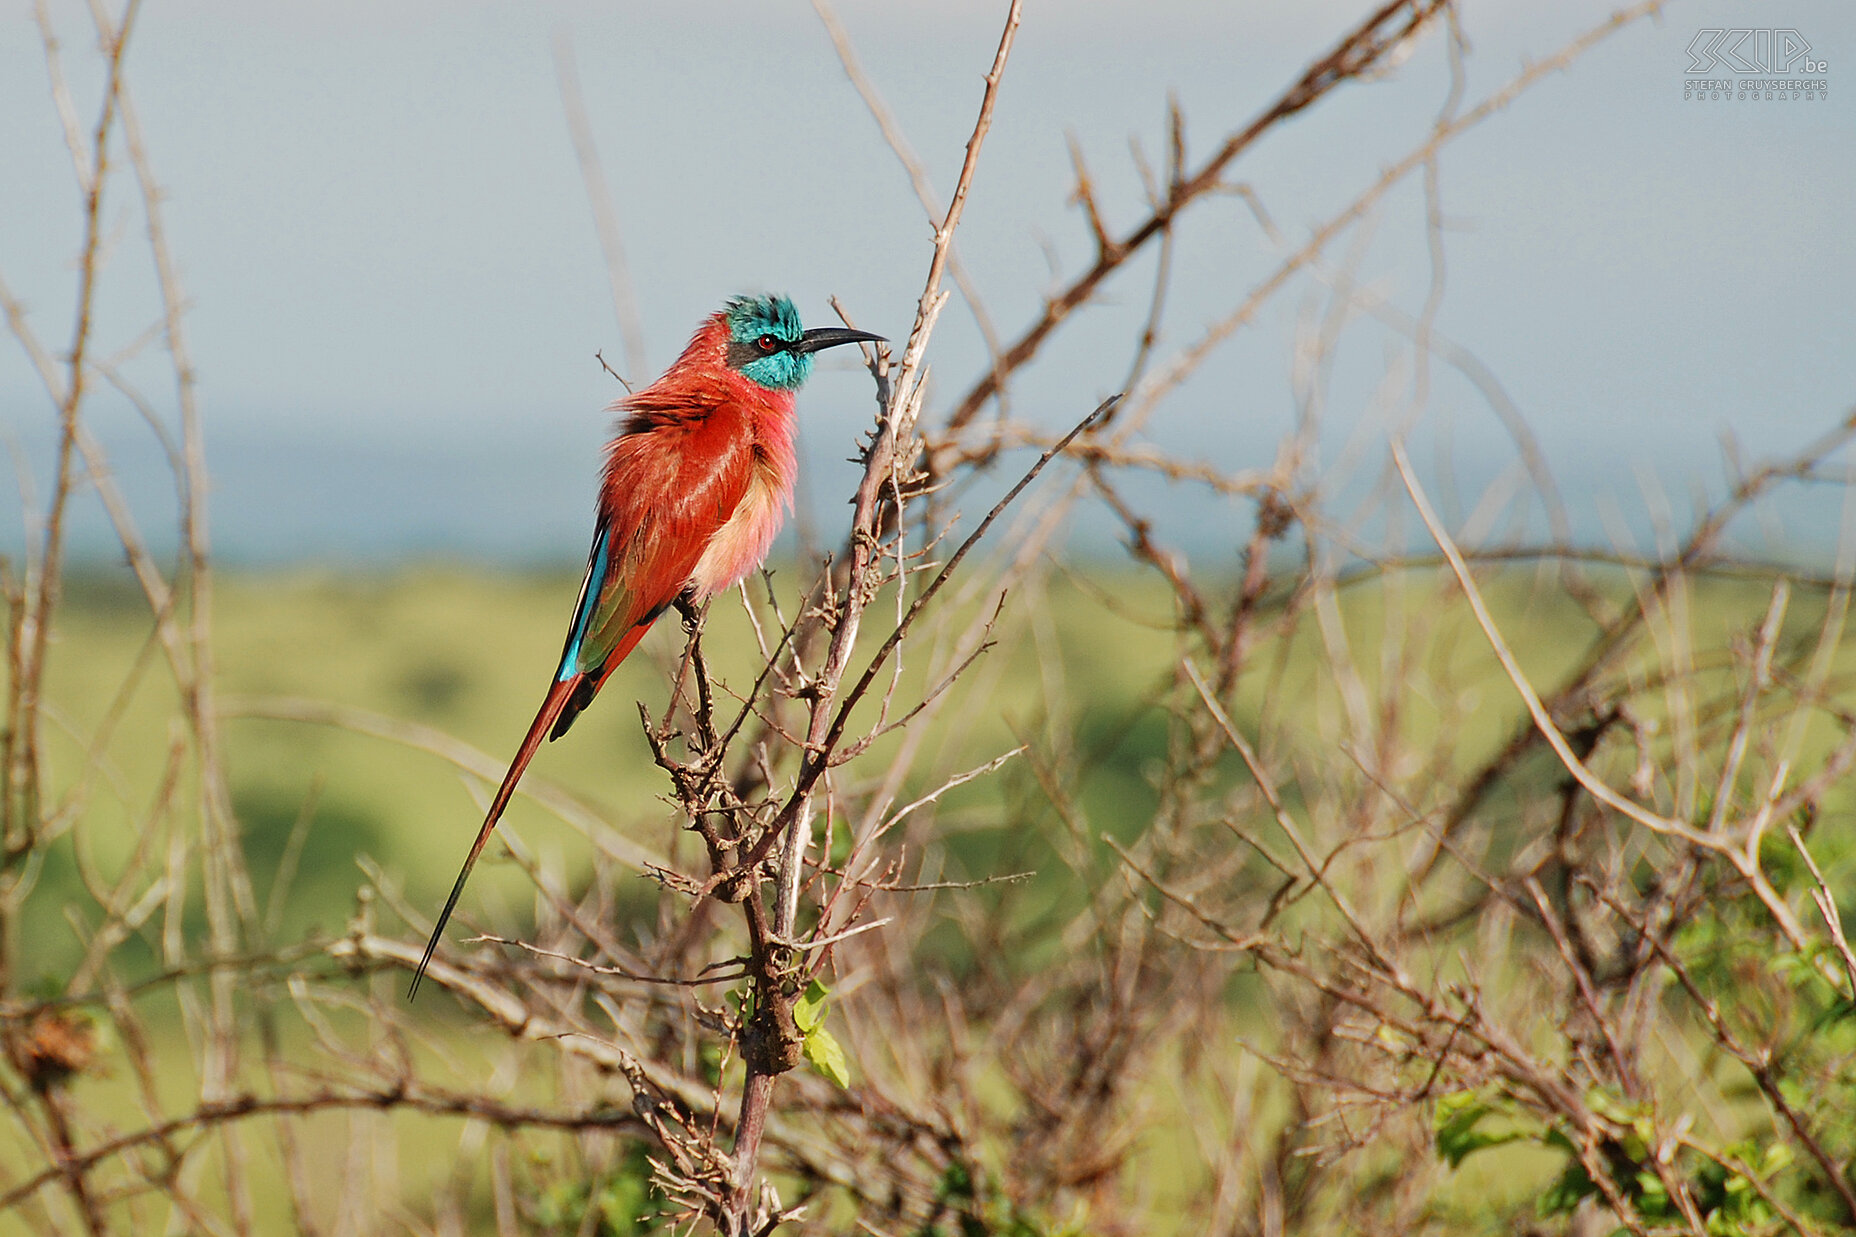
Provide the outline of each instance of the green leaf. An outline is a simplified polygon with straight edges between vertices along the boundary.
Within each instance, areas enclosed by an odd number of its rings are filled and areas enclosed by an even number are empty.
[[[808,1036],[825,1021],[828,990],[819,980],[813,979],[809,983],[804,993],[796,999],[793,1008],[794,1020],[799,1030]]]
[[[1537,1214],[1543,1218],[1572,1213],[1584,1199],[1597,1193],[1597,1187],[1577,1160],[1569,1160],[1558,1178],[1536,1201]]]
[[[1793,1162],[1794,1154],[1790,1146],[1782,1142],[1775,1142],[1767,1148],[1761,1162],[1762,1171],[1765,1175],[1770,1176],[1789,1166]]]
[[[843,1048],[825,1027],[829,989],[816,978],[809,982],[803,994],[796,998],[792,1008],[795,1025],[803,1037],[802,1046],[804,1057],[816,1072],[844,1089],[850,1086],[848,1058]]]
[[[841,1088],[848,1089],[850,1085],[848,1058],[843,1048],[831,1033],[821,1025],[807,1031],[803,1043],[803,1052],[806,1059],[815,1071]]]
[[[1475,1092],[1459,1092],[1441,1097],[1437,1102],[1434,1117],[1434,1139],[1438,1155],[1454,1169],[1469,1155],[1477,1151],[1515,1141],[1526,1136],[1517,1129],[1494,1133],[1476,1128],[1480,1121],[1499,1110]]]

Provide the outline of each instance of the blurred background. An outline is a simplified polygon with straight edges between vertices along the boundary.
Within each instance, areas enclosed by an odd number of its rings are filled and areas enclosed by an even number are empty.
[[[188,0],[143,11],[128,68],[184,287],[211,451],[215,547],[232,562],[389,563],[430,556],[526,564],[571,562],[584,554],[598,455],[618,388],[594,354],[635,383],[661,371],[703,315],[738,291],[784,291],[818,324],[836,295],[860,324],[900,339],[910,325],[931,231],[907,179],[842,70],[824,26],[803,4],[215,4]],[[1621,31],[1440,152],[1436,180],[1447,253],[1433,271],[1420,177],[1405,178],[1326,265],[1412,316],[1435,294],[1435,331],[1480,359],[1536,433],[1586,542],[1645,536],[1651,510],[1688,511],[1691,483],[1721,479],[1718,438],[1789,449],[1840,417],[1856,379],[1856,247],[1846,243],[1856,137],[1835,80],[1856,17],[1829,0],[1759,13],[1760,24],[1794,28],[1828,66],[1829,99],[1736,105],[1683,97],[1698,31],[1752,22],[1745,4],[1687,3]],[[1092,251],[1073,193],[1070,142],[1085,156],[1111,232],[1139,219],[1143,197],[1130,142],[1160,166],[1169,96],[1185,114],[1189,161],[1205,156],[1357,18],[1355,4],[1084,1],[1032,14],[1017,48],[958,248],[997,333],[1008,341]],[[1425,132],[1452,97],[1446,40],[1426,40],[1373,88],[1342,91],[1250,150],[1237,174],[1278,231],[1274,239],[1234,196],[1186,219],[1158,348],[1184,345]],[[29,4],[4,0],[0,24],[0,274],[47,339],[70,330],[78,197]],[[845,3],[837,15],[939,194],[951,187],[998,20],[994,5]],[[1160,444],[1226,468],[1267,465],[1296,405],[1290,357],[1321,281],[1305,271],[1206,364],[1147,431]],[[1402,418],[1424,422],[1424,467],[1474,493],[1513,453],[1483,394],[1443,366],[1425,393],[1373,410],[1398,333],[1364,313],[1345,323],[1323,436],[1326,459]],[[1124,382],[1153,274],[1148,254],[1127,267],[1037,361],[1014,414],[1063,425]],[[1607,14],[1602,2],[1519,6],[1471,1],[1459,6],[1463,96],[1475,101]],[[807,485],[815,519],[837,510],[870,400],[835,357],[802,401]],[[25,356],[0,351],[5,432],[42,492],[55,422]],[[563,98],[563,65],[576,81],[619,243],[636,331],[625,339]],[[168,491],[164,464],[133,410],[103,394],[92,421],[133,494],[153,502]],[[124,254],[106,280],[98,327],[110,352],[142,340],[155,306],[149,265]],[[956,303],[938,336],[931,404],[965,390],[988,366],[975,318]],[[1160,516],[1201,549],[1229,543],[1232,509],[1178,491]],[[1766,532],[1778,545],[1829,546],[1836,514],[1813,510]],[[72,53],[94,42],[84,12],[52,5],[50,23]],[[91,503],[72,529],[79,552],[108,554],[108,528]],[[1100,552],[1116,530],[1096,513],[1078,522],[1084,547]],[[0,547],[21,546],[20,503],[4,503]],[[74,87],[96,88],[96,58],[66,55]],[[112,195],[105,219],[134,238],[130,201]],[[145,345],[124,372],[160,365]]]

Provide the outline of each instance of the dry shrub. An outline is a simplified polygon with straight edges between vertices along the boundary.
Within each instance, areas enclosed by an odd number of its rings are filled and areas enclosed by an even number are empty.
[[[256,890],[217,737],[226,715],[323,722],[425,750],[492,781],[498,763],[427,726],[306,700],[215,700],[201,443],[179,296],[122,66],[130,21],[95,11],[105,79],[91,131],[70,130],[85,219],[77,301],[90,307],[102,269],[101,189],[119,163],[136,178],[175,389],[163,400],[136,393],[98,356],[87,313],[55,356],[7,293],[8,324],[41,372],[61,433],[34,549],[5,572],[9,627],[0,900],[0,1017],[9,1150],[0,1164],[0,1215],[13,1231],[646,1232],[1054,1233],[1428,1231],[1829,1232],[1856,1223],[1849,1089],[1856,968],[1833,891],[1853,859],[1839,781],[1856,755],[1856,716],[1842,703],[1849,561],[1819,575],[1733,559],[1732,526],[1791,484],[1848,484],[1833,463],[1849,424],[1793,458],[1747,468],[1690,529],[1650,557],[1578,547],[1525,423],[1485,384],[1516,442],[1516,465],[1453,531],[1435,513],[1396,436],[1378,488],[1352,506],[1319,461],[1318,414],[1341,325],[1372,312],[1410,337],[1414,365],[1472,368],[1460,350],[1352,286],[1327,256],[1393,188],[1417,179],[1434,195],[1437,150],[1651,5],[1627,11],[1438,125],[1180,351],[1158,348],[1178,218],[1235,187],[1227,173],[1259,137],[1339,87],[1362,88],[1413,39],[1457,37],[1448,4],[1401,0],[1369,14],[1254,120],[1193,164],[1179,113],[1143,221],[1112,232],[1079,157],[1075,195],[1096,253],[958,399],[925,410],[924,364],[949,277],[973,296],[951,246],[1019,16],[1012,6],[951,206],[915,177],[938,233],[915,327],[899,353],[871,357],[878,406],[842,547],[801,591],[747,590],[760,671],[723,681],[692,615],[678,672],[643,727],[681,828],[651,837],[535,786],[599,858],[591,882],[569,882],[505,839],[535,884],[534,932],[442,951],[426,1003],[400,999],[427,921],[376,871],[338,936],[282,937],[273,892]],[[1159,450],[1145,432],[1192,373],[1281,289],[1308,277],[1331,289],[1294,362],[1300,409],[1268,470],[1232,474]],[[65,767],[51,767],[46,672],[62,610],[64,523],[87,484],[110,513],[145,604],[149,639]],[[1123,392],[1061,435],[1012,417],[999,396],[1032,387],[1039,349],[1143,254],[1157,273]],[[110,381],[173,433],[183,553],[175,564],[152,555],[84,420],[96,384]],[[1231,553],[1194,564],[1141,508],[1150,478],[1224,497],[1247,514]],[[1130,565],[1064,564],[1064,534],[1085,506],[1122,523]],[[25,980],[35,934],[63,920],[83,954],[50,988]],[[152,797],[110,817],[112,762],[125,749],[156,753]],[[164,732],[118,727],[138,693],[172,702]],[[968,532],[953,513],[1004,475],[1021,478]],[[1543,513],[1546,537],[1488,532],[1525,510]],[[1147,676],[1115,704],[1091,680],[1114,672]],[[892,124],[827,12],[851,80]],[[1391,510],[1420,516],[1422,552],[1400,537]],[[1002,702],[1008,665],[1039,692]],[[54,95],[76,116],[48,30]],[[95,860],[115,827],[121,860]]]

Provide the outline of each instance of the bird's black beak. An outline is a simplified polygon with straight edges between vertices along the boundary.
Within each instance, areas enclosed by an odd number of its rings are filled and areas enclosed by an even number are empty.
[[[790,351],[799,354],[810,353],[844,344],[860,342],[887,342],[885,337],[858,330],[836,327],[806,329],[800,339],[790,346]]]

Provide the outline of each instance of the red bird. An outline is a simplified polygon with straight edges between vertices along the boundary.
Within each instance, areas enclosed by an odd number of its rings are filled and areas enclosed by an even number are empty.
[[[496,794],[437,922],[408,994],[414,997],[463,887],[544,735],[553,740],[563,735],[662,612],[681,597],[696,605],[735,585],[760,564],[791,505],[796,474],[794,394],[810,375],[815,351],[883,337],[845,328],[804,329],[790,299],[773,297],[734,299],[704,322],[676,362],[655,383],[613,405],[625,414],[607,454],[589,562],[555,678]]]

